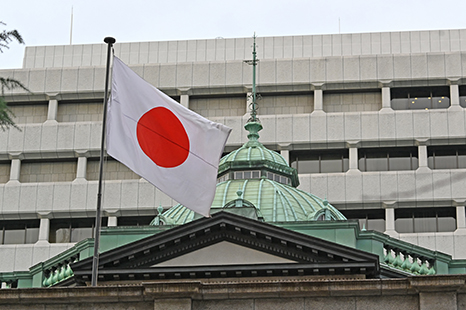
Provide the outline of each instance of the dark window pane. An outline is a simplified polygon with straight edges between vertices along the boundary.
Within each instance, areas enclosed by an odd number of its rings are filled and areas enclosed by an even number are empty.
[[[71,242],[78,242],[87,238],[92,238],[93,236],[93,228],[73,228],[71,231]]]
[[[371,158],[367,157],[366,160],[366,171],[388,171],[388,161],[386,157],[378,158]]]
[[[428,217],[424,218],[415,218],[414,221],[414,233],[431,232],[435,232],[437,231],[437,227],[436,218],[434,217]]]
[[[431,107],[431,99],[429,98],[420,98],[414,97],[416,98],[411,98],[409,102],[408,108],[412,110],[419,110],[430,109]]]
[[[460,106],[464,108],[466,108],[466,96],[460,96]]]
[[[432,157],[428,157],[428,166],[430,169],[434,169],[434,158]]]
[[[413,225],[413,219],[411,218],[399,218],[395,220],[395,230],[399,233],[410,233],[414,232]]]
[[[458,168],[466,168],[466,155],[459,155],[458,158]]]
[[[60,228],[56,230],[51,237],[51,238],[50,242],[57,243],[66,243],[70,242],[71,232],[69,228]]]
[[[443,156],[439,155],[436,154],[434,158],[434,165],[435,169],[454,169],[457,167],[456,162],[456,155]]]
[[[25,229],[12,229],[10,230],[5,230],[4,240],[4,244],[24,244],[25,242]]]
[[[407,170],[411,170],[412,164],[411,158],[407,157],[396,157],[394,158],[389,158],[389,169],[390,171]]]
[[[359,157],[358,166],[359,170],[362,171],[367,171],[365,163],[366,161],[364,157],[360,158]]]
[[[4,228],[0,227],[0,244],[3,244],[3,229]]]
[[[384,232],[385,230],[385,220],[383,219],[368,219],[367,224],[367,229],[369,230],[373,230],[381,232]]]
[[[411,159],[411,166],[412,168],[410,169],[415,170],[419,168],[419,161],[417,157],[413,157]],[[417,156],[417,154],[415,155]]]
[[[447,97],[444,96],[440,97],[433,97],[432,100],[432,109],[445,109],[450,107],[450,99]]]
[[[321,162],[321,173],[322,173],[343,172],[343,168],[342,159],[340,158],[336,159],[322,159]]]
[[[37,242],[38,240],[39,232],[39,228],[27,228],[26,233],[26,242],[27,244],[31,244]]]
[[[142,226],[149,225],[155,215],[153,216],[145,216],[125,217],[119,217],[118,220],[118,226]],[[105,226],[107,225],[102,225]]]
[[[298,168],[298,173],[319,173],[319,161],[317,160],[302,160],[304,161],[299,161]]]
[[[456,230],[456,219],[453,217],[439,217],[438,220],[438,231],[441,232],[451,232]]]
[[[349,154],[348,149],[332,149],[330,150],[321,150],[299,151],[294,151],[290,152],[290,158],[291,166],[298,170],[298,173],[327,173],[344,172],[348,170],[348,156]]]
[[[392,99],[391,101],[391,105],[392,109],[397,110],[407,110],[409,105],[409,99],[404,98],[402,99]]]
[[[349,158],[343,158],[343,172],[345,172],[349,170]]]

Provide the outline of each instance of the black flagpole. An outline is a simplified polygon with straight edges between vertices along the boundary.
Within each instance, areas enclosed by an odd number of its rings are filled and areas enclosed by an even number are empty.
[[[103,111],[102,134],[100,156],[100,165],[99,178],[97,200],[97,205],[95,226],[94,239],[94,249],[92,269],[92,273],[91,286],[97,286],[99,258],[100,231],[101,229],[101,211],[102,189],[103,170],[104,152],[106,129],[107,105],[108,97],[109,79],[110,65],[112,46],[116,41],[113,37],[105,37],[104,42],[108,44],[107,56],[106,73],[106,77],[104,95],[104,107]]]

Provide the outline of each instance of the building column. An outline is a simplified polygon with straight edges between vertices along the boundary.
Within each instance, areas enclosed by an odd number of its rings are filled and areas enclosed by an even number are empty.
[[[182,94],[180,97],[180,101],[181,105],[182,105],[187,108],[189,109],[189,95],[185,94]]]
[[[465,232],[466,230],[466,220],[465,201],[463,200],[457,201],[459,200],[455,200],[454,203],[455,206],[456,204],[456,216],[457,230],[455,231],[461,231]]]
[[[106,226],[110,227],[114,227],[118,226],[118,217],[114,216],[109,216],[108,219],[108,225]]]
[[[76,151],[75,153],[78,158],[76,173],[76,177],[73,183],[85,182],[86,181],[87,173],[87,159],[88,153],[85,151]]]
[[[428,163],[427,144],[428,140],[427,139],[424,139],[420,140],[416,140],[416,144],[418,147],[418,162],[419,166],[418,170],[421,169],[421,170],[428,169]]]
[[[450,85],[450,105],[449,110],[454,110],[461,111],[462,109],[462,107],[460,105],[459,92],[459,88],[458,81],[451,81],[450,79],[451,84]]]
[[[392,237],[398,238],[399,235],[395,228],[395,202],[384,202],[383,204],[385,208],[385,234],[386,234]]]
[[[52,95],[48,95],[49,97],[48,110],[46,124],[53,124],[57,123],[58,102],[58,101],[56,97],[57,95],[58,94],[54,94]]]
[[[189,97],[191,94],[191,92],[189,88],[182,88],[177,90],[180,95],[180,104],[189,109]]]
[[[319,84],[312,84],[312,85],[314,88],[314,108],[313,113],[324,113],[323,108],[323,84],[321,83],[317,83]]]
[[[389,85],[385,84],[382,84],[381,93],[382,91],[382,109],[379,111],[388,112],[393,112],[393,110],[391,107],[391,98],[390,89]]]
[[[20,177],[21,163],[21,159],[19,155],[14,155],[16,156],[12,156],[10,170],[10,178],[8,182],[9,183],[19,183]]]
[[[105,210],[104,213],[106,217],[107,215],[108,220],[107,227],[114,227],[118,226],[118,216],[120,216],[120,212],[117,210]]]
[[[50,219],[46,217],[41,217],[40,220],[39,235],[38,242],[44,242],[48,243],[49,242],[50,228]]]
[[[289,147],[290,149],[290,144],[279,144],[280,149],[280,153],[284,158],[288,164],[289,166],[290,164],[290,154]]]
[[[358,166],[358,153],[359,141],[347,141],[347,146],[349,150],[349,168],[348,173],[355,172],[360,172]]]

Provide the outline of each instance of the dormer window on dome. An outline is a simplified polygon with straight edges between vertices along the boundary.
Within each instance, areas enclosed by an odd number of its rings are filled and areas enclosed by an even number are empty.
[[[287,185],[291,185],[291,179],[288,177],[272,172],[268,171],[254,170],[248,170],[244,171],[238,171],[228,172],[217,178],[217,183],[219,183],[230,180],[251,179],[257,179],[266,178],[270,180],[275,181]]]

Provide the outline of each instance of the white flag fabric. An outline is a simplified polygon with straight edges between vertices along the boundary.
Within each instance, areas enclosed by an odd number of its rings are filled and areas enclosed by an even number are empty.
[[[128,67],[118,58],[114,56],[111,95],[108,103],[107,128],[106,134],[107,144],[107,153],[125,165],[178,202],[190,209],[204,216],[209,216],[211,206],[215,193],[218,168],[219,161],[231,129],[225,126],[206,119],[181,105],[144,80]]]

